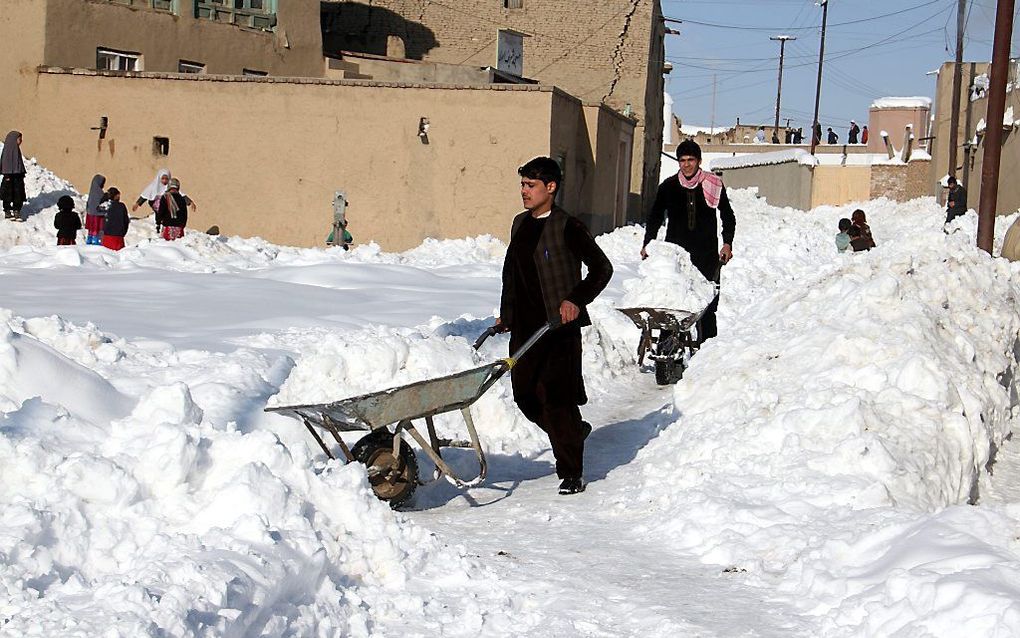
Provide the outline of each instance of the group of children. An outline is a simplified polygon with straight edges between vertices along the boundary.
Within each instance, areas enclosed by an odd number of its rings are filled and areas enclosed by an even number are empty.
[[[840,254],[848,251],[859,252],[870,250],[876,246],[870,227],[866,220],[866,216],[863,210],[858,209],[853,212],[851,219],[844,218],[840,219],[838,225],[839,232],[835,237],[836,248]]]
[[[58,212],[53,223],[57,231],[57,245],[75,245],[78,231],[84,228],[86,232],[86,243],[90,245],[100,245],[115,251],[122,249],[131,219],[126,206],[121,200],[121,191],[113,186],[104,192],[106,177],[97,174],[93,178],[87,201],[83,227],[81,216],[74,211],[74,202],[70,196],[62,196],[58,201]],[[161,169],[131,208],[133,212],[146,202],[155,213],[156,229],[166,241],[172,241],[182,237],[187,223],[188,206],[195,207],[194,201],[180,192],[180,182],[165,169]]]

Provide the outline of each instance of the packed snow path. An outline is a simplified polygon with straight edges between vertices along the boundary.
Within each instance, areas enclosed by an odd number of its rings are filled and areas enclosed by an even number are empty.
[[[28,184],[34,213],[25,223],[0,226],[0,633],[30,636],[383,636],[403,634],[451,636],[960,636],[1020,636],[1020,497],[1010,485],[1020,465],[1010,434],[1016,424],[1020,310],[1020,267],[975,251],[972,215],[941,232],[942,211],[932,201],[864,203],[879,247],[867,255],[836,255],[831,238],[849,207],[802,212],[771,207],[744,191],[732,194],[738,217],[736,258],[724,271],[719,337],[702,349],[677,387],[658,389],[634,364],[636,331],[613,307],[637,284],[640,231],[629,227],[598,239],[618,269],[613,285],[591,308],[594,326],[585,332],[586,416],[596,424],[586,455],[590,490],[573,498],[556,495],[547,440],[517,412],[504,379],[473,406],[492,463],[489,486],[462,492],[440,482],[422,489],[407,511],[395,513],[371,496],[363,467],[328,463],[297,421],[262,412],[267,403],[328,401],[458,371],[504,354],[505,336],[474,354],[468,344],[492,319],[504,246],[490,237],[432,243],[396,256],[366,245],[353,251],[289,249],[260,241],[190,234],[181,242],[154,241],[151,223],[134,223],[125,251],[52,247],[52,198],[71,187],[33,165]],[[471,470],[470,455],[450,453],[456,467]],[[456,420],[440,419],[439,429],[453,434]],[[984,469],[999,449],[991,477]]]
[[[665,540],[650,543],[632,530],[649,524],[638,501],[626,508],[607,504],[606,494],[628,491],[612,471],[632,461],[649,440],[674,420],[670,389],[657,388],[648,373],[627,379],[628,392],[625,398],[607,398],[583,410],[587,418],[600,425],[586,441],[587,491],[569,498],[556,494],[557,478],[548,474],[552,466],[496,465],[487,488],[461,493],[441,484],[418,499],[418,506],[436,506],[412,515],[448,543],[462,543],[507,582],[523,581],[522,587],[531,594],[547,620],[536,635],[605,637],[651,635],[704,637],[777,636],[804,635],[808,627],[784,601],[762,601],[762,592],[744,585],[740,574],[667,552]],[[553,462],[547,453],[541,460]]]

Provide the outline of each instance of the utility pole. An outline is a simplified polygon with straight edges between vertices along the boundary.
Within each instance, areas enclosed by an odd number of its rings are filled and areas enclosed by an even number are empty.
[[[977,236],[977,247],[991,254],[993,245],[1002,145],[1006,90],[1013,25],[1015,0],[998,0],[987,112],[987,128],[984,138],[984,151]]]
[[[959,133],[960,106],[962,82],[962,70],[966,8],[966,0],[958,0],[957,31],[957,38],[954,69],[950,129],[948,175],[955,176],[958,159]]]
[[[710,127],[714,132],[715,124],[716,100],[716,75],[713,75],[713,86],[712,99],[711,118],[711,122]]]
[[[811,137],[812,141],[810,151],[813,156],[820,141],[820,134],[816,136],[816,126],[819,122],[820,94],[821,90],[825,43],[827,19],[828,0],[820,0],[819,4],[823,7],[823,11],[817,81],[813,121],[811,125]]]
[[[774,129],[774,135],[778,137],[780,118],[781,98],[782,88],[783,70],[785,51],[785,45],[787,41],[796,40],[796,37],[787,35],[771,36],[770,40],[780,42],[779,72]]]

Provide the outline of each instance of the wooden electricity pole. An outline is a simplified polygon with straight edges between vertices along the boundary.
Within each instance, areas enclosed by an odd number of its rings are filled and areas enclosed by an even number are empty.
[[[1003,133],[1003,124],[1013,24],[1015,0],[998,0],[987,111],[987,129],[983,140],[984,150],[977,236],[977,247],[991,254],[993,245]]]
[[[813,121],[811,125],[811,137],[812,141],[810,151],[813,156],[820,141],[820,133],[816,135],[817,128],[819,124],[819,117],[820,97],[824,56],[825,41],[827,20],[828,0],[820,0],[823,11],[820,46],[816,92]]]
[[[962,83],[962,68],[964,45],[965,17],[966,13],[966,0],[958,0],[957,31],[957,37],[953,81],[950,128],[948,175],[955,176],[958,162],[960,106]]]

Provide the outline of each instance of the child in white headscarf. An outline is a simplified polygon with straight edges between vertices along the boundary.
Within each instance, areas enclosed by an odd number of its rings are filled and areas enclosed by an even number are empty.
[[[171,178],[171,174],[169,170],[164,168],[159,170],[151,183],[147,185],[131,208],[131,212],[135,212],[143,204],[148,203],[155,213],[159,202],[162,195],[166,192]]]

